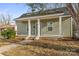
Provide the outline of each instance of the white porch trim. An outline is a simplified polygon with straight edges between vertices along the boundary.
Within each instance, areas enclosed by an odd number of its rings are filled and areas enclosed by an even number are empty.
[[[63,15],[60,17],[71,17],[71,15]]]
[[[38,27],[37,33],[38,31],[36,39],[39,39],[40,35],[40,19],[37,19],[37,26],[38,24],[37,29]]]
[[[28,35],[31,36],[31,20],[29,18],[28,23]]]
[[[60,16],[64,14],[65,13],[61,13],[59,14],[53,14],[40,16],[36,16],[23,18],[17,19],[17,21],[27,21],[28,19],[35,20],[39,18],[40,18],[41,21],[43,18],[46,19],[50,17],[51,18],[56,18]],[[70,15],[68,15],[66,16],[65,14],[66,17]],[[62,16],[62,17],[63,17],[64,16]]]
[[[28,23],[28,37],[27,35],[26,39],[30,39],[28,38],[31,37],[31,20],[29,18]]]
[[[62,18],[63,17],[59,16],[59,34],[61,38],[62,36]]]
[[[73,23],[73,19],[72,16],[70,22],[71,20],[71,37],[74,35],[72,34],[73,32],[73,25],[72,21]]]
[[[18,35],[17,32],[17,26],[15,26],[16,36]]]

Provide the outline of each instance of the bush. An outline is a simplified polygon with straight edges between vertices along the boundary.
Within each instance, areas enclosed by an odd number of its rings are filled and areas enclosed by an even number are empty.
[[[2,32],[1,30],[1,34],[4,38],[8,39],[13,38],[15,38],[16,34],[17,33],[13,30],[15,29],[8,28],[4,29]]]

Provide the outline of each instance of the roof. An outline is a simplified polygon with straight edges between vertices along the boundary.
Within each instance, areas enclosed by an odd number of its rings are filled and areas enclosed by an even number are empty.
[[[65,7],[60,7],[62,8],[57,8],[53,9],[45,10],[41,12],[40,11],[32,13],[26,13],[17,18],[16,19],[28,17],[39,16],[44,15],[53,14],[62,13],[67,14],[67,8]]]
[[[8,25],[0,24],[0,29],[5,28],[7,27],[5,26],[12,28],[16,27],[14,26],[16,25]]]

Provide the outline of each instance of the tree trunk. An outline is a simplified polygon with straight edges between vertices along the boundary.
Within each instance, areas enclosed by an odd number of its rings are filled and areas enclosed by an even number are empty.
[[[66,4],[69,14],[73,17],[74,21],[73,26],[74,24],[74,32],[73,30],[74,34],[73,37],[76,37],[74,38],[79,39],[79,19],[78,15],[75,11],[71,3],[68,3]]]

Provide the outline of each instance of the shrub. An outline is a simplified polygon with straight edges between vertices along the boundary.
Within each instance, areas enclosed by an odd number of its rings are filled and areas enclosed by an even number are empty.
[[[14,38],[15,38],[16,34],[17,33],[13,30],[15,29],[7,28],[3,30],[2,29],[1,34],[2,36],[7,39]]]

